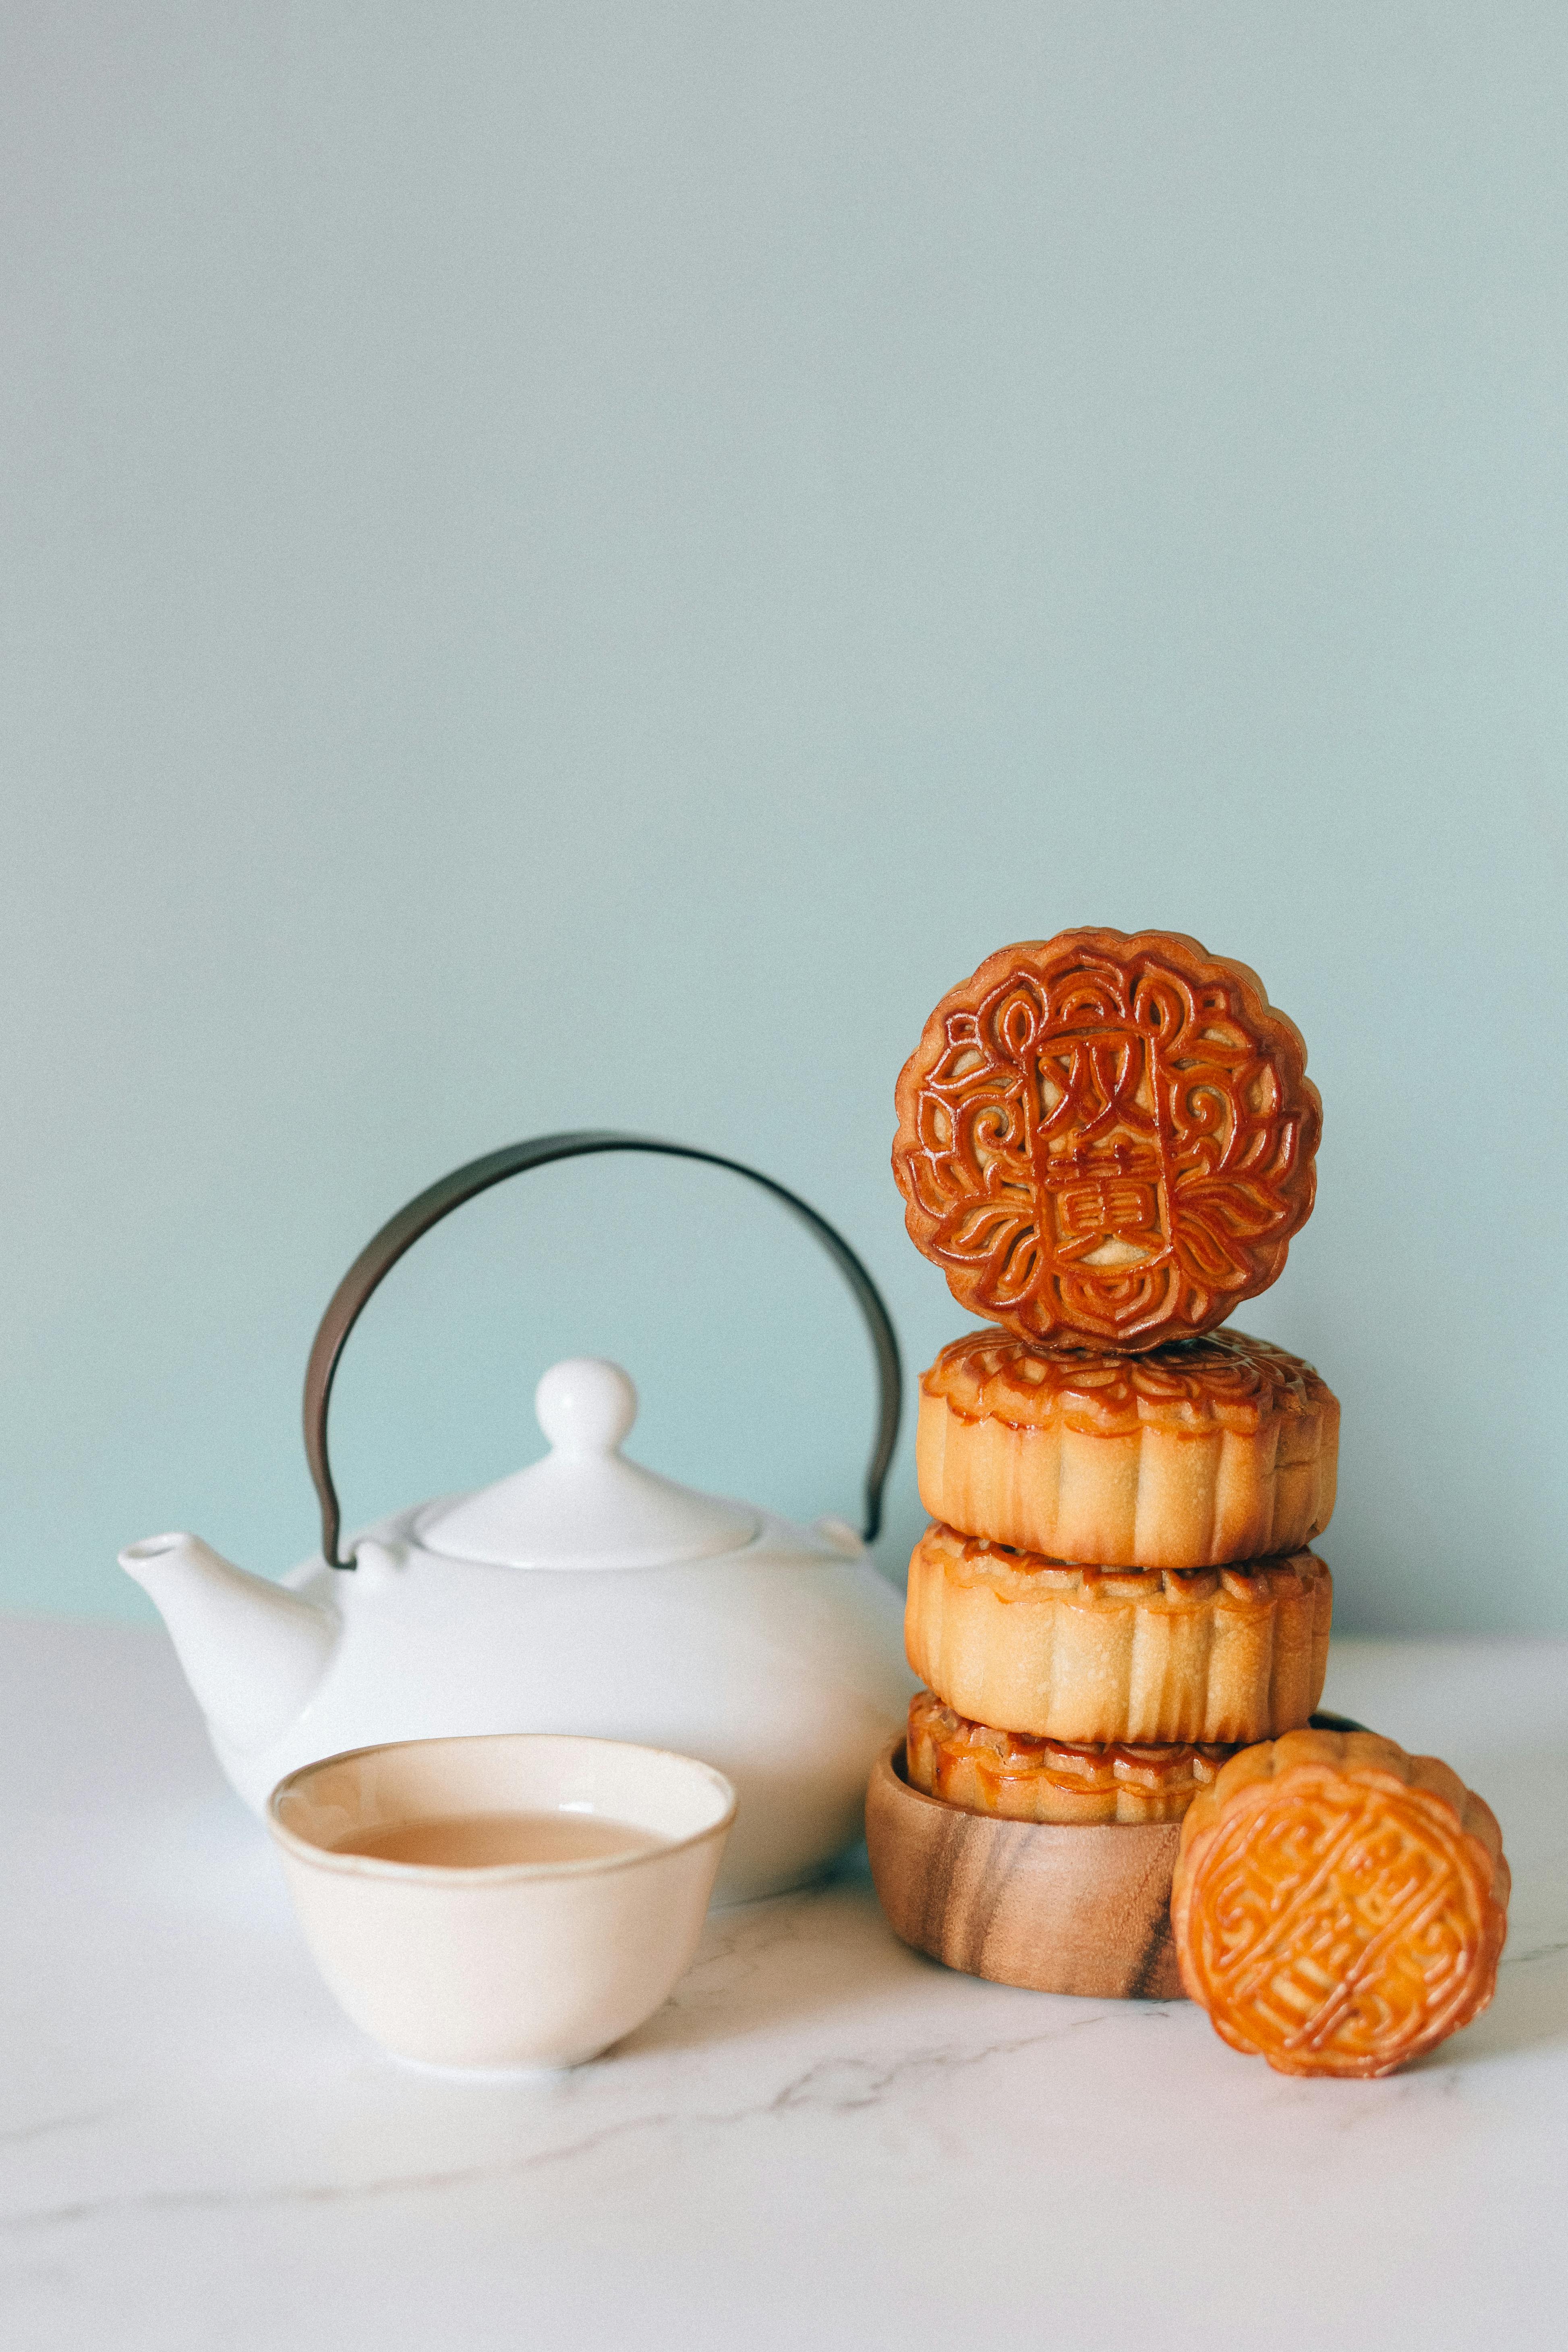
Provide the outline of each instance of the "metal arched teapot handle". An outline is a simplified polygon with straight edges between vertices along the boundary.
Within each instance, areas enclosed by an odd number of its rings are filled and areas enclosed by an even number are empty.
[[[390,1269],[420,1237],[451,1212],[500,1181],[554,1161],[610,1152],[635,1151],[683,1159],[730,1170],[775,1196],[798,1218],[835,1261],[856,1297],[871,1338],[879,1381],[879,1421],[865,1478],[864,1540],[871,1542],[880,1528],[882,1489],[896,1443],[901,1413],[901,1369],[896,1338],[884,1303],[865,1265],[838,1233],[811,1206],[775,1180],[726,1156],[676,1142],[609,1131],[578,1131],[534,1138],[489,1153],[454,1171],[415,1198],[388,1221],[356,1258],[333,1294],[314,1339],[306,1372],[303,1404],[305,1449],[322,1514],[322,1559],[334,1569],[353,1569],[354,1561],[338,1559],[342,1514],[329,1464],[326,1424],[333,1381],[347,1338],[370,1298]]]

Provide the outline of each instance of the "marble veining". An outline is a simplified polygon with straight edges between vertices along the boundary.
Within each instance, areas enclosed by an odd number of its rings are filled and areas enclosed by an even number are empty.
[[[340,2018],[304,1955],[263,1834],[223,1786],[161,1641],[110,1629],[13,1623],[0,1654],[0,1879],[6,1910],[0,1952],[0,2338],[26,2351],[212,2352],[331,2342],[336,2352],[460,2344],[464,2352],[624,2343],[640,2352],[900,2346],[930,2330],[1078,2345],[1143,2337],[1176,2352],[1252,2339],[1317,2352],[1330,2309],[1341,2339],[1433,2352],[1505,2336],[1513,2352],[1552,2344],[1568,2270],[1556,2206],[1568,2148],[1568,1654],[1563,1644],[1335,1644],[1330,1703],[1453,1763],[1497,1808],[1516,1878],[1513,1932],[1493,2007],[1473,2029],[1409,2072],[1376,2084],[1289,2083],[1226,2050],[1190,2004],[1065,2000],[980,1983],[910,1954],[887,1933],[859,1857],[820,1888],[710,1918],[697,1961],[662,2011],[605,2058],[567,2075],[464,2082],[384,2059]]]

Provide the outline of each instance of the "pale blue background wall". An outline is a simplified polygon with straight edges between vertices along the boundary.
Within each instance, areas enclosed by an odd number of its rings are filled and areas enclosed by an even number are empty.
[[[1305,1032],[1327,1108],[1320,1207],[1277,1288],[1242,1319],[1315,1358],[1346,1404],[1342,1505],[1330,1541],[1346,1626],[1568,1628],[1563,1466],[1565,293],[1568,13],[1559,5],[68,5],[7,9],[0,74],[5,500],[2,1051],[5,1318],[0,1597],[16,1606],[125,1615],[143,1605],[111,1564],[121,1540],[184,1523],[251,1566],[279,1571],[314,1540],[296,1398],[313,1324],[342,1267],[386,1213],[452,1163],[524,1132],[577,1122],[652,1128],[760,1160],[839,1220],[884,1282],[915,1366],[963,1322],[906,1240],[887,1166],[892,1080],[936,995],[998,943],[1081,921],[1178,926],[1252,963]],[[532,1453],[531,1383],[561,1352],[617,1353],[645,1389],[644,1458],[802,1513],[851,1508],[870,1390],[854,1314],[794,1229],[717,1176],[623,1161],[535,1177],[441,1231],[373,1310],[342,1378],[340,1457],[352,1517],[506,1471]],[[905,1448],[888,1564],[919,1522]]]

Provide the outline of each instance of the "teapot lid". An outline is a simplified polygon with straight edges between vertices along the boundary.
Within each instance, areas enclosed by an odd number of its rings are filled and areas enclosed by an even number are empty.
[[[553,1570],[635,1569],[702,1559],[735,1550],[756,1537],[762,1517],[742,1505],[700,1493],[623,1459],[619,1451],[635,1421],[638,1402],[635,1384],[621,1368],[602,1359],[578,1358],[559,1362],[544,1374],[535,1392],[535,1412],[552,1450],[542,1461],[448,1505],[437,1504],[416,1523],[418,1541],[445,1556],[490,1565]]]

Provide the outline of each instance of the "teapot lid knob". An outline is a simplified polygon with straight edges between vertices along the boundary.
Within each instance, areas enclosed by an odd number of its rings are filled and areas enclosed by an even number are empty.
[[[557,1454],[573,1458],[616,1454],[630,1432],[637,1413],[638,1399],[635,1384],[623,1369],[608,1360],[584,1357],[556,1362],[542,1378],[535,1391],[535,1412],[542,1433]]]
[[[415,1522],[419,1541],[445,1557],[501,1567],[616,1570],[666,1565],[716,1557],[748,1546],[759,1533],[761,1515],[742,1505],[697,1492],[657,1475],[618,1453],[637,1414],[637,1393],[632,1380],[616,1363],[579,1357],[557,1363],[543,1375],[535,1392],[535,1412],[551,1450],[543,1459],[472,1495],[428,1506]]]

